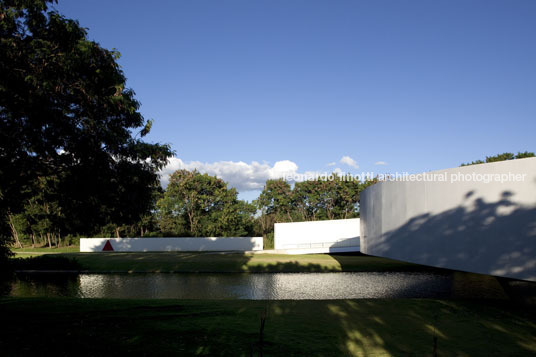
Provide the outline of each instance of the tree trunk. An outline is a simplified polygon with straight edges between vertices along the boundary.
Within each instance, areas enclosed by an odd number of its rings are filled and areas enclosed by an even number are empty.
[[[116,237],[116,238],[120,238],[119,229],[118,225],[115,229]]]
[[[193,236],[195,236],[194,232],[195,232],[194,222],[193,218],[193,214],[192,213],[188,211],[187,213],[190,225],[190,232],[191,232]]]
[[[48,247],[50,248],[52,247],[51,242],[51,240],[50,233],[46,233],[46,235],[48,242]]]
[[[290,211],[288,211],[287,214],[288,217],[290,222],[293,222],[293,220],[291,216]]]
[[[13,217],[10,213],[9,215],[8,213],[9,223],[12,233],[13,237],[15,240],[16,246],[17,246],[22,249],[23,248],[21,242],[20,242],[18,233],[14,224]]]
[[[35,248],[36,242],[35,232],[34,234],[33,231],[31,235],[32,243],[32,248]]]

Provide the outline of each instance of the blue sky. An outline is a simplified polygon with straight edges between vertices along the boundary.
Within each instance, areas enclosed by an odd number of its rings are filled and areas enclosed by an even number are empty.
[[[180,167],[197,168],[224,178],[241,191],[241,197],[252,200],[258,193],[258,185],[265,179],[285,172],[330,171],[338,168],[346,172],[421,172],[451,167],[500,152],[535,151],[536,111],[536,0],[367,1],[261,0],[221,1],[60,1],[56,8],[68,17],[78,19],[82,26],[89,28],[89,37],[107,48],[117,48],[123,56],[119,61],[128,79],[127,85],[135,90],[144,117],[155,120],[149,141],[171,144],[177,155],[169,170]]]

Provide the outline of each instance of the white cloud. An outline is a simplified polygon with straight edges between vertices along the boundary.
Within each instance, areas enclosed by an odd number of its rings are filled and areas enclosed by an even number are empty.
[[[373,165],[387,165],[387,162],[382,161],[378,161]]]
[[[337,168],[334,169],[333,172],[334,173],[340,176],[342,176],[344,173],[341,169],[337,167]]]
[[[161,183],[163,187],[167,187],[170,175],[177,170],[181,169],[192,170],[196,169],[200,172],[219,177],[228,183],[230,187],[234,187],[239,191],[263,190],[266,180],[282,178],[291,175],[296,175],[298,172],[298,165],[292,161],[286,160],[278,161],[272,166],[265,162],[261,163],[254,161],[249,164],[241,161],[236,162],[232,161],[221,161],[210,163],[203,163],[198,161],[184,162],[180,158],[174,157],[169,160],[168,165],[163,168],[160,172]]]
[[[331,162],[326,165],[328,166],[335,166],[336,164],[336,162]]]
[[[343,164],[347,165],[356,169],[359,168],[359,167],[356,161],[349,156],[343,156],[340,160],[339,162],[342,164]]]

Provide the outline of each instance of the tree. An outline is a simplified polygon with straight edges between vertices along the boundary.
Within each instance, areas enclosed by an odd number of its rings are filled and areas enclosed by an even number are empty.
[[[292,190],[292,201],[293,209],[298,217],[298,221],[307,221],[316,220],[317,214],[317,209],[314,204],[315,198],[315,186],[313,181],[307,181],[296,182]]]
[[[365,183],[365,184],[355,180],[338,180],[336,190],[337,190],[336,213],[337,217],[342,219],[353,218],[358,216],[358,203],[360,199],[360,192],[370,184]]]
[[[492,156],[486,156],[486,157],[485,161],[481,160],[477,160],[470,163],[462,163],[461,166],[467,166],[471,165],[487,163],[511,160],[524,158],[535,157],[535,153],[526,151],[524,152],[519,152],[515,155],[512,153],[507,152],[500,154],[499,154]]]
[[[66,18],[48,7],[52,0],[0,0],[0,117],[0,217],[21,213],[39,191],[39,187],[45,180],[46,194],[38,203],[44,207],[53,204],[47,200],[52,197],[60,216],[55,224],[68,232],[91,234],[101,226],[112,222],[118,225],[132,223],[149,211],[153,192],[159,185],[157,171],[164,166],[172,153],[169,146],[144,142],[142,138],[149,132],[152,121],[146,121],[139,112],[139,104],[134,97],[134,92],[125,86],[126,79],[117,62],[120,53],[102,48],[98,43],[88,40],[86,31],[77,21]],[[10,234],[2,217],[1,235],[5,240]]]
[[[276,180],[268,180],[266,183],[264,188],[259,197],[255,202],[258,209],[260,209],[262,214],[273,215],[277,222],[292,222],[293,220],[291,213],[293,211],[292,192],[291,186],[283,179]]]
[[[513,153],[505,152],[505,153],[494,155],[496,156],[486,156],[486,163],[502,161],[511,160],[515,159],[515,155]]]
[[[237,193],[235,188],[228,189],[224,181],[216,177],[194,171],[178,170],[171,175],[169,183],[163,196],[157,203],[157,213],[161,231],[166,235],[185,236],[244,236],[252,233],[253,226],[253,215],[255,211],[254,207],[247,203],[237,199]]]
[[[532,157],[536,157],[536,154],[534,152],[530,152],[527,151],[523,152],[518,152],[515,157],[515,159],[528,158]]]

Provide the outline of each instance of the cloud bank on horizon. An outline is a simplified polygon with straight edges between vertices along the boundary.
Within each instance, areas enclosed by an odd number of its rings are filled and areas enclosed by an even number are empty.
[[[298,172],[298,166],[295,162],[288,160],[277,161],[272,166],[267,163],[261,163],[254,161],[249,164],[241,161],[221,161],[210,163],[205,163],[198,161],[185,162],[178,157],[172,157],[164,168],[160,172],[160,180],[163,187],[167,187],[171,174],[177,170],[184,169],[191,171],[196,170],[222,179],[240,192],[262,190],[267,180],[272,179],[286,178],[286,177],[299,175],[322,174],[318,172]],[[356,161],[349,156],[343,156],[339,161],[340,164],[347,165],[355,169],[359,167]],[[340,174],[344,171],[337,167],[331,171]],[[327,165],[329,166],[335,166],[335,162]]]
[[[232,187],[235,187],[239,192],[243,191],[262,190],[267,179],[276,179],[298,174],[298,165],[290,160],[286,160],[278,161],[272,166],[266,163],[261,163],[254,161],[249,164],[241,161],[236,162],[232,161],[221,161],[210,163],[205,163],[198,161],[185,162],[179,158],[174,157],[169,160],[169,164],[160,171],[160,179],[163,187],[167,187],[171,174],[177,170],[184,169],[191,171],[196,170],[222,179]]]

